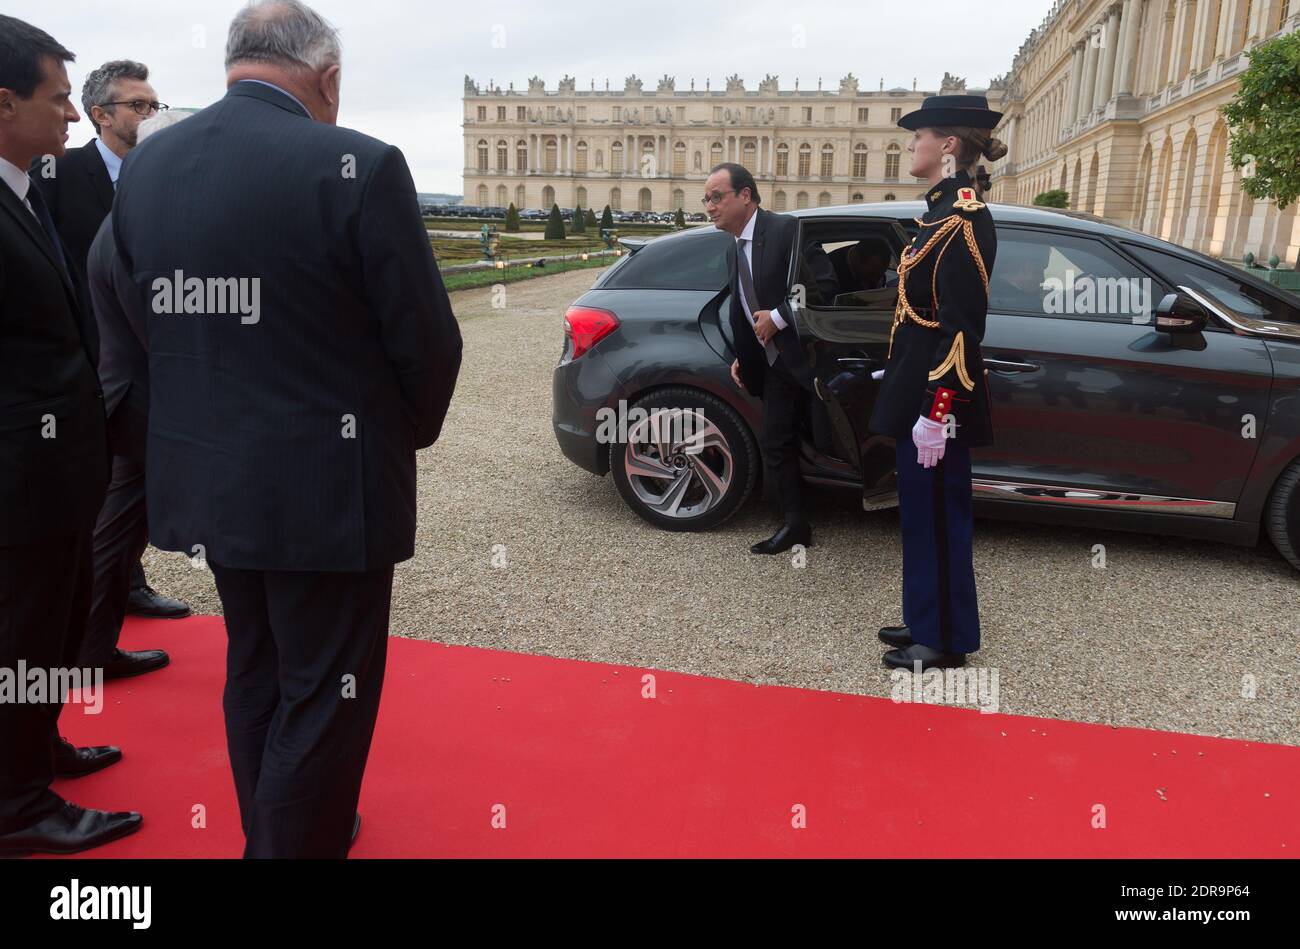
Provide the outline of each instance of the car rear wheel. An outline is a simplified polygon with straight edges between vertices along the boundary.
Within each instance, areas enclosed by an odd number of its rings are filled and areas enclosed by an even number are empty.
[[[1274,488],[1265,517],[1268,534],[1275,547],[1295,568],[1300,569],[1300,458],[1284,471]]]
[[[610,469],[621,496],[640,517],[660,528],[676,531],[702,531],[721,524],[738,510],[752,490],[757,473],[758,451],[747,426],[731,408],[714,396],[694,389],[673,388],[655,392],[637,401],[628,412],[625,441],[614,441],[610,449]]]

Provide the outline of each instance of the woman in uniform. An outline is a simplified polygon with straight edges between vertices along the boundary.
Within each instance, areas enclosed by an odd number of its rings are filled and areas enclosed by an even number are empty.
[[[921,227],[899,263],[899,290],[886,368],[869,427],[896,440],[898,489],[903,546],[903,626],[881,628],[880,640],[893,648],[883,656],[886,666],[906,669],[961,666],[979,646],[979,621],[972,558],[972,496],[970,448],[992,443],[989,398],[981,351],[988,301],[988,283],[997,248],[992,218],[983,200],[990,181],[980,159],[995,160],[1006,154],[1006,147],[990,134],[1001,118],[982,96],[928,96],[919,109],[900,118],[898,125],[912,132],[910,174],[928,181],[926,214],[916,221]]]

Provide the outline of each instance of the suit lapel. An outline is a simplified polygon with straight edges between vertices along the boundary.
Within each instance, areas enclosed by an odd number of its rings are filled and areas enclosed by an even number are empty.
[[[68,296],[73,305],[74,311],[79,312],[80,308],[78,297],[70,276],[63,264],[56,249],[36,218],[18,198],[16,194],[6,185],[0,185],[0,206],[11,215],[28,234],[58,273]]]
[[[756,292],[760,292],[759,287],[760,276],[762,272],[762,257],[766,233],[766,213],[761,207],[756,210],[756,216],[752,257],[752,276],[754,280]]]
[[[94,189],[101,202],[102,209],[106,215],[111,209],[114,198],[114,188],[106,166],[95,142],[93,141],[84,147],[89,154],[86,164],[86,170],[91,180]]]

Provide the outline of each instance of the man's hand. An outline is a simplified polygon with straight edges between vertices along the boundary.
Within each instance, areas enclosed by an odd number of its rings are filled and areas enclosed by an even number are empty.
[[[912,438],[917,450],[918,463],[927,468],[934,467],[943,458],[946,444],[945,426],[921,415],[914,426],[912,432]]]
[[[731,365],[731,376],[736,385],[743,390],[745,387],[739,375],[739,362],[737,358]]]
[[[776,335],[778,329],[772,318],[770,310],[760,310],[754,314],[755,319],[754,330],[759,342],[764,345]]]

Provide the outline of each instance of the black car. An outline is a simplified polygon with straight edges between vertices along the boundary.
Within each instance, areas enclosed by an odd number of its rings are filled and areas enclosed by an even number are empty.
[[[999,241],[983,350],[992,405],[996,444],[973,450],[973,485],[978,515],[1189,536],[1252,546],[1263,530],[1286,558],[1300,569],[1300,298],[1213,259],[1081,213],[991,204]],[[553,426],[562,452],[574,463],[601,476],[610,471],[631,509],[651,523],[670,530],[708,530],[734,513],[752,492],[762,467],[756,438],[762,407],[730,379],[729,274],[734,264],[734,238],[704,226],[645,241],[623,240],[632,253],[613,265],[566,313],[564,352],[553,378]],[[925,203],[914,200],[795,211],[802,227],[791,267],[796,327],[818,369],[819,392],[805,421],[801,464],[807,483],[860,489],[866,509],[896,504],[893,442],[866,429],[878,384],[870,375],[885,364],[896,295],[896,273],[865,274],[854,247],[888,247],[891,269],[914,233]],[[837,293],[799,282],[800,256],[818,248],[836,265]]]

